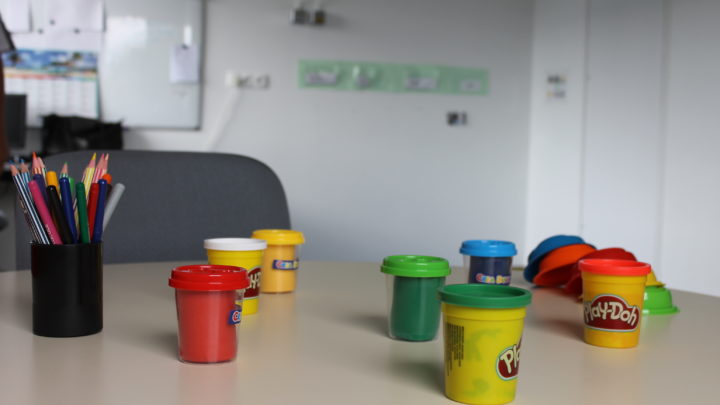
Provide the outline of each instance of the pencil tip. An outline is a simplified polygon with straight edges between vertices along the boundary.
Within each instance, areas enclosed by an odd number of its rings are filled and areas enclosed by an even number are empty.
[[[19,172],[16,166],[12,164],[10,166],[11,171],[11,175],[14,176],[18,175],[19,173]]]

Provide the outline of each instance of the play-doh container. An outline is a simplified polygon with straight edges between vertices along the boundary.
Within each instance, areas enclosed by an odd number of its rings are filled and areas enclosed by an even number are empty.
[[[178,357],[182,362],[199,363],[216,363],[229,361],[235,359],[237,344],[237,331],[236,324],[240,323],[243,293],[250,283],[245,269],[229,266],[205,265],[190,265],[173,269],[168,284],[175,289],[178,330]]]
[[[257,313],[259,305],[258,304],[261,281],[261,269],[264,252],[268,244],[263,240],[247,238],[215,238],[204,240],[204,246],[207,252],[208,260],[210,264],[234,266],[243,268],[247,270],[250,281],[250,286],[245,290],[242,308],[242,315],[248,315]]]
[[[291,292],[295,290],[297,282],[297,271],[299,268],[300,246],[305,242],[303,234],[299,231],[276,229],[265,229],[253,231],[252,238],[264,240],[268,243],[263,258],[260,289],[261,293],[280,293]]]
[[[437,289],[444,285],[446,276],[450,274],[451,270],[447,260],[439,257],[410,255],[397,255],[384,258],[381,271],[387,275],[388,305],[388,328],[390,337],[401,340],[416,341],[426,341],[434,339],[437,334],[440,318],[440,303],[437,296]]]
[[[586,343],[597,346],[616,348],[626,348],[633,347],[638,344],[640,331],[639,327],[642,315],[646,278],[651,269],[650,264],[628,260],[602,259],[584,259],[579,262],[578,266],[581,272],[583,289],[584,339]]]
[[[439,289],[439,297],[442,302],[445,359],[444,376],[446,397],[456,401],[469,404],[504,404],[513,401],[515,396],[519,366],[523,325],[527,307],[531,300],[531,293],[526,290],[509,286],[478,284],[458,284],[445,286]]]
[[[505,285],[510,284],[511,276],[512,259],[517,253],[514,243],[505,241],[493,240],[467,240],[462,243],[460,252],[463,256],[463,267],[464,271],[468,276],[468,283],[496,284]]]

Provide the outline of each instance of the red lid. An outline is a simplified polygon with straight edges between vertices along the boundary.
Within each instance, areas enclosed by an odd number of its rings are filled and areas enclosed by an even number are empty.
[[[636,261],[636,257],[632,253],[620,248],[607,248],[598,250],[587,254],[580,260],[587,259],[616,259]],[[575,263],[572,268],[570,278],[564,288],[567,293],[577,296],[582,293],[582,283],[580,270],[578,268],[578,263]]]
[[[640,276],[649,274],[651,270],[651,266],[646,263],[629,260],[605,259],[584,259],[579,262],[579,268],[581,271],[604,275],[619,276]]]
[[[179,289],[202,291],[221,291],[243,289],[247,288],[250,284],[246,269],[238,267],[222,265],[189,265],[178,267],[173,269],[169,282],[169,286]]]

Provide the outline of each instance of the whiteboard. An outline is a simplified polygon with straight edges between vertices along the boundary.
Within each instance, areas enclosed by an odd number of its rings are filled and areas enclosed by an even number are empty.
[[[124,126],[139,128],[196,129],[201,126],[201,83],[170,83],[170,56],[173,48],[183,44],[197,46],[202,58],[203,46],[204,0],[104,0],[104,30],[100,32],[53,32],[48,26],[44,8],[45,0],[32,0],[32,33],[14,33],[13,38],[17,48],[76,50],[99,50],[100,114],[103,121],[122,121]]]

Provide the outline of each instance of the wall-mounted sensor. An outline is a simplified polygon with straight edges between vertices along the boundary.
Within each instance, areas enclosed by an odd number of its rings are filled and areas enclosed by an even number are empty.
[[[452,126],[463,126],[467,125],[467,116],[466,112],[459,112],[453,111],[447,113],[447,125]]]
[[[326,20],[326,15],[325,11],[321,8],[320,8],[313,10],[311,14],[311,23],[314,25],[320,26],[325,24]]]
[[[314,5],[307,8],[305,6],[305,1],[299,0],[294,7],[291,16],[291,22],[296,25],[307,25],[322,26],[326,24],[327,19],[327,15],[325,10],[323,1],[317,1]]]
[[[304,8],[302,4],[298,4],[293,10],[291,16],[291,23],[298,25],[303,25],[309,22],[310,15],[309,15],[308,11]]]

